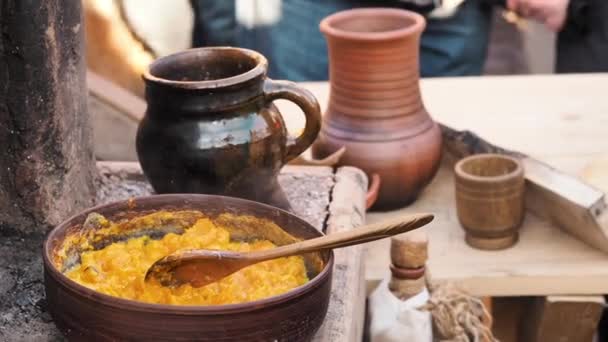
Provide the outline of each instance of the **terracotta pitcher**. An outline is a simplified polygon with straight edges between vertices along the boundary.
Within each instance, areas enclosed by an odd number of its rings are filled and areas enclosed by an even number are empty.
[[[313,146],[313,155],[318,159],[346,145],[346,152],[340,164],[359,167],[369,175],[379,173],[382,183],[377,201],[372,209],[392,209],[408,205],[433,178],[438,168],[441,152],[441,134],[438,125],[431,119],[422,102],[419,86],[419,41],[426,22],[421,15],[406,10],[366,8],[343,11],[325,18],[319,26],[328,41],[330,80],[331,86],[329,104],[317,142]]]
[[[138,128],[136,146],[141,168],[157,193],[192,193],[215,194],[244,198],[266,203],[285,209],[291,208],[278,182],[277,176],[282,166],[299,155],[309,147],[317,136],[320,126],[320,111],[318,103],[312,94],[291,82],[272,80],[266,77],[268,65],[266,58],[255,51],[226,47],[209,47],[189,50],[161,58],[154,62],[145,74],[147,111]],[[272,102],[278,99],[286,99],[294,102],[301,107],[306,117],[305,131],[298,137],[289,137],[283,118]]]

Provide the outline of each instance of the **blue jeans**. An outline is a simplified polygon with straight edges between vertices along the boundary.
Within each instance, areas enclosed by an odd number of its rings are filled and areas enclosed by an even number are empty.
[[[237,28],[231,31],[229,25],[215,28],[217,35],[225,35],[230,31],[232,35],[230,39],[225,39],[224,45],[231,45],[249,48],[259,51],[267,57],[270,63],[269,74],[272,78],[296,81],[328,80],[328,66],[326,42],[319,30],[319,22],[325,17],[338,11],[358,7],[380,6],[397,7],[394,1],[370,0],[282,0],[282,19],[272,26],[249,29],[238,26],[233,18],[232,25]],[[482,72],[486,56],[491,20],[491,9],[479,0],[467,0],[453,17],[445,19],[429,19],[421,40],[420,64],[422,77],[480,75]],[[234,7],[233,1],[192,0],[193,5],[203,7],[202,12],[213,13],[212,6]],[[226,23],[226,18],[209,18],[194,18],[197,23],[205,19],[208,25],[221,22]],[[218,46],[217,40],[209,39]],[[195,29],[194,36],[198,37]],[[214,35],[208,32],[207,36]]]

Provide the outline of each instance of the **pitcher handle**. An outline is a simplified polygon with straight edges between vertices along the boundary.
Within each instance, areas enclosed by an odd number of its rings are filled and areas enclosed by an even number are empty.
[[[283,157],[284,164],[300,155],[314,142],[320,130],[321,122],[321,118],[320,107],[314,95],[309,91],[300,87],[293,82],[287,81],[266,79],[264,86],[264,90],[265,98],[270,102],[279,99],[284,99],[293,102],[301,108],[306,118],[306,122],[304,132],[298,137],[288,136],[286,155]]]

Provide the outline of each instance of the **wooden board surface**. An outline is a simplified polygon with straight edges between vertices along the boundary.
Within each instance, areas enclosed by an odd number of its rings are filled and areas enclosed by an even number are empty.
[[[421,80],[421,89],[426,107],[435,119],[456,129],[473,131],[496,145],[530,155],[569,174],[576,175],[597,158],[603,157],[608,151],[608,134],[604,133],[608,123],[608,98],[604,93],[608,85],[608,74],[572,75],[506,76],[426,79]],[[564,294],[589,294],[608,293],[608,256],[591,248],[548,223],[532,215],[528,215],[521,233],[521,241],[514,248],[500,252],[487,252],[472,249],[463,242],[464,233],[456,221],[451,173],[449,169],[442,169],[439,177],[413,206],[404,210],[385,213],[367,213],[370,222],[413,210],[431,210],[439,216],[427,229],[430,237],[430,250],[429,273],[433,282],[456,281],[475,294],[493,296],[506,296]],[[366,277],[372,286],[388,273],[389,258],[387,241],[380,241],[368,244],[366,262]],[[295,132],[303,127],[303,118],[295,106],[284,102],[279,103],[290,129]],[[328,96],[328,85],[324,82],[303,84],[317,96],[322,108],[326,108]]]
[[[608,293],[608,255],[590,247],[547,222],[531,214],[527,214],[520,232],[520,241],[511,248],[500,251],[483,251],[469,247],[464,240],[464,232],[457,220],[454,195],[453,173],[445,161],[436,178],[417,201],[409,208],[388,214],[368,213],[368,222],[380,220],[392,215],[422,211],[429,211],[436,215],[435,220],[424,228],[429,236],[429,248],[428,275],[431,283],[456,282],[474,295],[487,296],[509,296],[563,294],[591,294]],[[390,257],[388,252],[389,242],[380,240],[369,244],[366,262],[366,278],[376,283],[387,274]]]
[[[334,274],[332,282],[332,297],[325,322],[314,340],[315,342],[336,341],[361,341],[363,334],[366,298],[363,255],[363,246],[353,246],[335,250],[335,259]],[[367,187],[367,179],[364,173],[358,169],[348,167],[338,168],[335,177],[335,185],[332,191],[332,201],[329,207],[329,216],[327,222],[326,234],[330,234],[355,228],[365,222],[365,201],[364,194]]]
[[[604,93],[608,86],[608,73],[591,74],[508,76],[495,76],[421,79],[421,90],[425,106],[435,119],[455,129],[462,130],[471,130],[497,145],[533,156],[568,173],[577,174],[591,161],[608,153],[608,135],[604,132],[608,124],[608,96]],[[302,128],[304,120],[296,106],[284,101],[278,101],[288,125],[294,132]],[[301,84],[314,93],[324,111],[329,97],[327,82],[311,82]]]

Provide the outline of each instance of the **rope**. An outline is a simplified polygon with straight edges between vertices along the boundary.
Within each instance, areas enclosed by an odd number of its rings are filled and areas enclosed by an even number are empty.
[[[434,288],[431,293],[431,297],[427,303],[419,309],[429,311],[433,319],[434,340],[444,342],[499,342],[493,335],[490,328],[492,319],[491,316],[480,299],[473,297],[452,285],[445,285]]]

